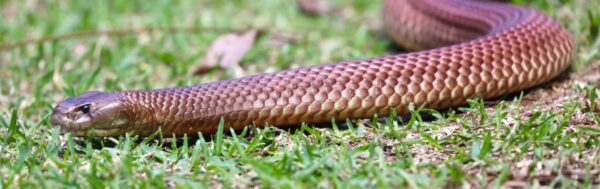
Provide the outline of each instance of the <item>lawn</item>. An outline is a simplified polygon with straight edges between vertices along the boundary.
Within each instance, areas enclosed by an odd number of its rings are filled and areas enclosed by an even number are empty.
[[[577,44],[577,53],[570,70],[552,82],[520,93],[489,101],[474,99],[467,105],[452,110],[438,111],[416,108],[412,115],[393,116],[381,122],[378,118],[317,126],[303,125],[293,129],[269,127],[262,128],[250,127],[240,132],[225,130],[214,135],[175,139],[157,134],[149,138],[126,136],[114,138],[81,138],[64,135],[50,125],[49,119],[53,106],[62,99],[91,90],[105,91],[183,86],[291,68],[331,62],[372,57],[397,52],[381,29],[381,2],[369,0],[332,1],[333,12],[320,16],[306,16],[291,0],[229,1],[186,0],[172,1],[117,0],[101,1],[0,0],[0,188],[71,187],[75,188],[138,187],[239,187],[308,188],[314,186],[344,188],[374,187],[381,188],[409,187],[418,188],[459,187],[517,187],[521,186],[588,187],[600,184],[600,113],[598,99],[600,78],[600,2],[595,0],[519,0],[514,3],[534,7],[554,17],[573,34]],[[229,31],[244,29],[259,29],[262,33],[252,48],[240,62],[226,70],[214,69],[203,75],[192,74],[215,39]]]

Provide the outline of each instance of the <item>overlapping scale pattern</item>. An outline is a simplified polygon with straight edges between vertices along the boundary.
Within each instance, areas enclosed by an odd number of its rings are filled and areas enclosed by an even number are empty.
[[[438,1],[386,0],[384,11],[384,17],[387,31],[396,42],[412,49],[436,48],[435,49],[370,59],[315,66],[187,87],[141,91],[123,91],[126,97],[125,102],[135,121],[122,129],[146,136],[161,127],[166,136],[215,132],[220,119],[224,118],[226,127],[240,129],[250,124],[262,125],[266,123],[279,126],[326,122],[356,118],[368,118],[375,115],[386,116],[391,108],[400,113],[408,113],[409,104],[438,109],[446,108],[464,104],[468,98],[479,97],[490,98],[517,91],[548,81],[567,68],[574,52],[574,43],[569,33],[548,16],[531,9],[502,4],[452,0]]]

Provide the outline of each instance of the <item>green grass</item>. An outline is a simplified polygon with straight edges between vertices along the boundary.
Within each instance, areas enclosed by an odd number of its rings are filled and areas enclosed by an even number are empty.
[[[198,32],[156,32],[108,37],[96,36],[53,40],[0,51],[0,188],[72,187],[77,188],[100,187],[247,187],[306,188],[314,186],[346,188],[369,187],[387,188],[404,187],[424,188],[450,186],[492,187],[521,185],[532,186],[588,187],[599,183],[600,159],[600,114],[592,112],[598,84],[579,82],[579,75],[558,82],[559,89],[547,86],[491,105],[475,98],[465,107],[445,112],[417,109],[408,120],[401,121],[394,116],[383,123],[370,120],[361,120],[319,128],[306,125],[291,131],[270,127],[262,129],[252,127],[237,133],[225,130],[207,138],[174,140],[160,134],[144,139],[128,136],[104,139],[76,138],[60,134],[48,121],[53,105],[65,98],[90,90],[115,90],[156,88],[187,85],[239,76],[234,71],[215,71],[205,76],[194,76],[189,72],[199,62],[213,40],[224,32],[208,31]],[[170,1],[68,1],[0,0],[0,44],[81,31],[124,29],[150,27],[177,27],[262,28],[266,33],[243,60],[240,66],[244,75],[309,65],[389,54],[389,40],[381,36],[380,3],[368,0],[336,1],[336,16],[310,17],[302,15],[290,1],[264,0],[258,2],[237,0],[212,2],[192,0]],[[578,50],[571,73],[584,70],[600,60],[600,3],[586,0],[537,0],[519,2],[539,9],[554,17],[573,33],[578,45]],[[557,97],[539,98],[536,93],[549,94],[560,90],[567,91]]]

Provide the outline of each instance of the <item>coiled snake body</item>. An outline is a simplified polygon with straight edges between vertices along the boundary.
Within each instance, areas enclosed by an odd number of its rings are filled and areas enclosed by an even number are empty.
[[[192,86],[163,89],[105,92],[90,92],[65,100],[56,106],[51,117],[51,124],[61,126],[61,131],[80,135],[115,136],[127,133],[148,136],[160,128],[166,136],[215,132],[222,118],[227,128],[240,129],[250,124],[261,126],[266,123],[278,126],[318,123],[357,118],[369,118],[375,115],[386,116],[392,108],[401,114],[408,113],[409,104],[437,109],[441,109],[464,104],[467,99],[476,97],[491,98],[517,91],[548,81],[567,68],[574,53],[574,43],[570,34],[551,18],[533,9],[491,2],[448,0],[385,0],[383,9],[385,29],[395,42],[407,48],[418,50],[431,49],[403,54],[368,59],[320,65]]]

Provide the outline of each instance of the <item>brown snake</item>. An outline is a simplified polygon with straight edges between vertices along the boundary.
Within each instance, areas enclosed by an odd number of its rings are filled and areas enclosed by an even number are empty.
[[[314,66],[178,88],[106,92],[90,92],[65,100],[56,106],[51,117],[51,124],[61,127],[61,131],[76,135],[117,136],[127,133],[147,136],[161,128],[165,136],[195,135],[199,132],[206,134],[214,133],[222,118],[226,128],[240,129],[252,124],[260,126],[267,124],[281,126],[323,122],[388,115],[391,108],[400,114],[406,114],[410,104],[436,109],[442,109],[465,104],[467,99],[477,97],[487,99],[522,90],[550,80],[567,68],[574,53],[574,42],[570,34],[551,18],[533,9],[492,2],[485,2],[450,0],[386,0],[383,9],[385,29],[394,41],[408,49],[425,50],[403,54]]]

